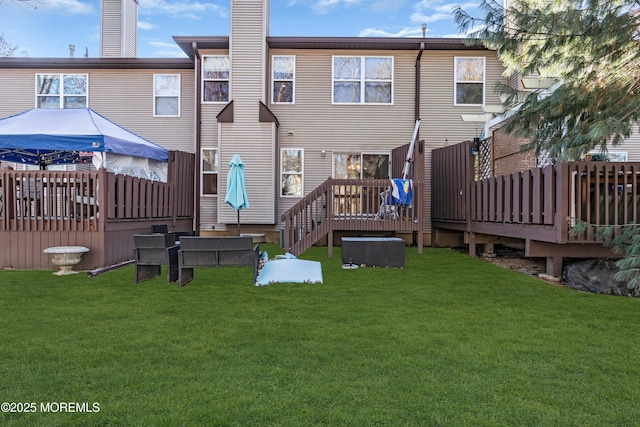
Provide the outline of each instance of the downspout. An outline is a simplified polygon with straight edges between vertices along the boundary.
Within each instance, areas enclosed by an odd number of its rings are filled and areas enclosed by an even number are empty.
[[[420,80],[421,72],[421,57],[425,48],[425,43],[421,42],[418,54],[416,58],[415,93],[415,112],[414,123],[420,118],[420,94],[421,78]],[[422,219],[417,235],[414,231],[413,235],[413,244],[418,245],[419,253],[422,253],[423,239],[425,219],[424,217],[425,209],[424,207],[425,202],[423,199],[422,204],[423,206],[419,207],[419,212],[421,213]],[[418,159],[420,147],[419,127],[417,130],[416,137],[414,146],[413,159]],[[414,178],[415,180],[416,169],[424,171],[424,167],[416,168],[416,167],[414,162]],[[426,183],[424,183],[425,189],[423,192],[423,198],[426,194]],[[419,179],[424,182],[424,175]]]
[[[421,64],[421,57],[425,48],[424,42],[421,42],[418,54],[416,60],[416,66],[415,89],[415,116],[414,121],[420,119],[420,88],[421,80],[420,82]],[[419,136],[417,136],[415,140],[419,141]]]
[[[194,53],[195,81],[196,96],[195,97],[195,156],[194,197],[194,221],[193,228],[196,235],[200,236],[200,194],[201,190],[200,185],[201,163],[200,159],[201,155],[201,68],[200,64],[201,58],[196,42],[192,42],[192,48]]]

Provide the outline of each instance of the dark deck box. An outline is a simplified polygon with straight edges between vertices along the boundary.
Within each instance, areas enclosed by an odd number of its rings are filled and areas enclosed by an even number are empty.
[[[394,237],[342,237],[342,264],[349,264],[364,265],[374,267],[396,267],[403,268],[405,261],[405,242],[403,239]]]

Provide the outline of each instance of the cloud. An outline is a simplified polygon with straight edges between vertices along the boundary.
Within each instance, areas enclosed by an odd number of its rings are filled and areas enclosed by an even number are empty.
[[[152,41],[147,43],[152,46],[154,53],[154,57],[172,57],[181,58],[186,57],[186,55],[179,46],[173,43],[160,42],[156,41]]]
[[[39,10],[57,12],[61,12],[67,14],[90,14],[94,12],[93,4],[77,0],[56,0],[49,2],[35,2],[34,7]]]
[[[338,7],[350,7],[357,4],[362,3],[363,0],[317,0],[311,7],[312,11],[317,14],[321,15],[325,14],[334,9]]]
[[[197,1],[193,2],[182,0],[140,0],[139,7],[140,14],[159,15],[169,15],[175,17],[179,17],[191,19],[201,19],[204,14],[213,13],[221,17],[228,17],[228,10],[220,5],[214,3],[202,2]]]
[[[368,28],[360,31],[358,35],[360,37],[422,37],[422,32],[421,28],[407,27],[396,31],[390,31],[386,29],[372,28]]]
[[[150,23],[146,21],[141,21],[139,20],[137,24],[137,28],[143,30],[150,30],[158,28],[158,26],[154,24]]]
[[[372,11],[378,13],[387,13],[398,10],[402,8],[404,2],[401,0],[377,0],[372,2],[371,9]]]
[[[451,2],[445,2],[441,0],[422,0],[413,6],[415,11],[410,17],[411,22],[420,23],[434,23],[444,21],[453,21],[453,17],[452,12],[459,7],[468,11],[474,11],[478,6],[478,2],[470,1],[462,4]],[[455,35],[438,35],[445,37],[461,37],[457,34]]]

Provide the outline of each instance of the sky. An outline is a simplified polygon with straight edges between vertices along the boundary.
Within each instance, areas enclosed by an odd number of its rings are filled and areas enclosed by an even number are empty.
[[[391,37],[422,37],[422,23],[427,25],[426,37],[462,37],[451,13],[458,6],[473,14],[480,0],[449,1],[445,0],[270,0],[270,36]],[[19,47],[14,56],[43,57],[70,57],[69,45],[75,45],[74,57],[82,57],[88,52],[89,57],[99,57],[100,0],[0,0],[0,33],[11,45]],[[230,0],[139,0],[137,57],[185,57],[184,53],[173,41],[172,36],[228,36]]]

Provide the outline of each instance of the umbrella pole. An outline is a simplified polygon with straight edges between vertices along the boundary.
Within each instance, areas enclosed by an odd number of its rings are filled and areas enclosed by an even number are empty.
[[[238,208],[237,213],[237,222],[238,236],[240,236],[240,211]]]

